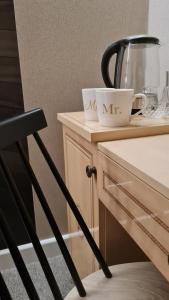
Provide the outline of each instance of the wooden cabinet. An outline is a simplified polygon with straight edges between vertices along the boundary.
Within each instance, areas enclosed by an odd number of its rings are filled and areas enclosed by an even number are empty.
[[[95,146],[90,145],[82,138],[75,134],[70,130],[68,128],[64,128],[64,143],[65,165],[65,173],[66,183],[69,190],[83,216],[95,239],[97,241],[98,221],[98,217],[95,215],[99,212],[96,209],[97,204],[96,185],[96,177],[93,176],[89,178],[86,174],[86,166],[92,166],[95,162]],[[82,278],[91,273],[95,271],[97,267],[92,253],[85,238],[82,234],[79,226],[68,206],[67,210],[68,212],[68,229],[71,234],[70,245],[70,249],[72,257]]]
[[[100,170],[101,164],[97,148],[97,144],[88,141],[76,133],[66,126],[63,126],[64,149],[65,167],[65,174],[66,184],[81,213],[90,229],[95,240],[99,246],[106,260],[109,265],[135,261],[143,261],[147,259],[146,257],[140,249],[123,228],[110,213],[102,203],[99,204],[98,191],[102,201],[102,194],[100,190],[102,186],[102,180],[100,176]],[[67,210],[68,220],[68,231],[71,237],[70,240],[70,249],[71,255],[76,265],[82,279],[83,278],[98,269],[98,265],[89,246],[81,232],[80,228],[68,206]],[[86,166],[95,166],[98,171],[98,175],[89,178],[86,174]],[[111,164],[107,164],[107,168],[111,168]]]
[[[66,184],[93,235],[95,240],[99,246],[106,260],[109,265],[128,262],[145,260],[147,258],[128,234],[127,234],[123,228],[100,201],[98,196],[99,186],[101,186],[100,179],[98,183],[98,176],[93,175],[89,179],[86,174],[86,165],[95,166],[99,172],[99,161],[98,142],[106,138],[110,138],[110,130],[107,128],[98,128],[96,123],[95,131],[90,122],[85,122],[83,112],[79,112],[75,113],[72,113],[58,114],[58,119],[62,122],[63,126],[64,150],[65,174]],[[98,265],[83,235],[81,234],[80,229],[74,217],[68,207],[68,230],[71,237],[70,242],[70,249],[72,257],[82,278],[98,269]]]
[[[98,141],[104,139],[108,131],[103,132],[104,128],[93,128],[90,123],[85,121],[81,113],[71,113],[69,114],[62,114],[58,117],[63,124],[64,132],[66,182],[69,189],[84,217],[87,224],[92,231],[93,236],[98,243],[102,253],[109,265],[138,261],[142,261],[150,259],[159,270],[169,282],[168,268],[169,254],[169,244],[168,240],[169,226],[168,213],[169,215],[169,158],[168,154],[169,144],[169,135],[102,142]],[[72,235],[71,244],[71,253],[77,265],[82,278],[97,269],[93,256],[80,232],[79,228],[68,208],[68,215],[69,231]],[[95,166],[97,171],[97,176],[87,177],[85,171],[87,165]],[[98,223],[99,225],[99,235],[98,232]]]

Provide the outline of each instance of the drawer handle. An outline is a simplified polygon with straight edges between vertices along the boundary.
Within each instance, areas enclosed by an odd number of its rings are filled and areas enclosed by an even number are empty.
[[[88,165],[87,167],[86,165],[86,174],[90,179],[92,176],[93,175],[97,175],[97,172],[96,167]]]

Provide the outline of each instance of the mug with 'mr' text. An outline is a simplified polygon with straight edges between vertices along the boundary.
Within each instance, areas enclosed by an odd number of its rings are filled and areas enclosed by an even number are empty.
[[[130,121],[133,102],[138,95],[143,97],[144,102],[146,102],[146,98],[144,94],[138,94],[134,95],[134,90],[132,89],[114,89],[110,90],[108,89],[106,90],[96,90],[96,101],[98,116],[99,121],[100,125],[105,126],[111,127],[124,126],[128,125]]]

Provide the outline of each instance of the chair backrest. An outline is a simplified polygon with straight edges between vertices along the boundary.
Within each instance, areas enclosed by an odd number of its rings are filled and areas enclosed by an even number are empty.
[[[12,144],[15,144],[26,169],[28,175],[31,181],[40,203],[59,246],[66,263],[80,296],[84,297],[86,293],[75,266],[61,234],[55,219],[51,211],[45,196],[35,174],[23,149],[21,140],[29,135],[33,135],[33,136],[49,167],[64,196],[80,226],[82,231],[88,242],[106,277],[111,278],[111,274],[104,259],[97,246],[87,226],[66,186],[45,146],[38,133],[38,131],[46,127],[47,123],[43,111],[40,109],[36,109],[4,121],[0,123],[0,167],[5,180],[10,191],[13,197],[13,200],[20,214],[27,231],[47,280],[55,300],[63,299],[58,286],[47,259],[33,226],[32,221],[25,207],[24,202],[17,186],[3,156],[2,150],[6,147]],[[7,245],[10,251],[22,280],[30,299],[39,299],[35,288],[25,266],[23,267],[24,263],[17,249],[15,242],[11,237],[12,236],[4,218],[2,218],[0,222],[0,227]],[[7,292],[5,288],[5,284],[3,284],[3,290]],[[0,286],[3,281],[4,280],[0,280]],[[2,214],[0,210],[0,219]]]

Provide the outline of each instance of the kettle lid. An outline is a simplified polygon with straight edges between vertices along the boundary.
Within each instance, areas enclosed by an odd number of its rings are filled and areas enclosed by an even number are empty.
[[[136,35],[130,36],[124,38],[119,41],[118,42],[118,43],[123,44],[123,43],[125,44],[132,43],[130,44],[144,43],[148,43],[155,44],[159,45],[160,43],[159,39],[155,37],[144,34],[140,35]]]

